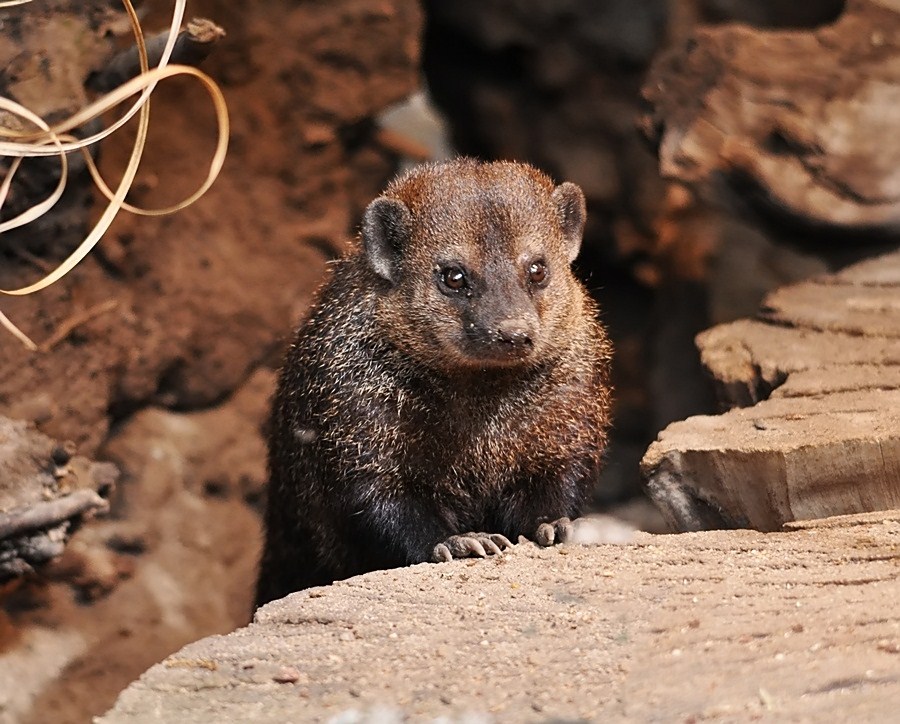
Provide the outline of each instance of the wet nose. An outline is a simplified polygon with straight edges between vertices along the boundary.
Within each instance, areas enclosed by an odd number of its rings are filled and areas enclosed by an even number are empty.
[[[497,340],[513,349],[523,349],[530,348],[533,343],[529,326],[524,321],[517,319],[500,321],[497,328]]]

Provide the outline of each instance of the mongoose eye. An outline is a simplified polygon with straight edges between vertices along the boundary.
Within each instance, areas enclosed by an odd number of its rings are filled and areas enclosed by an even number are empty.
[[[460,267],[454,266],[449,266],[441,269],[440,274],[441,281],[444,286],[453,291],[459,291],[467,286],[467,278],[465,273]]]
[[[541,259],[533,262],[529,265],[527,270],[529,283],[537,285],[542,284],[545,280],[547,276],[547,268],[545,264]]]

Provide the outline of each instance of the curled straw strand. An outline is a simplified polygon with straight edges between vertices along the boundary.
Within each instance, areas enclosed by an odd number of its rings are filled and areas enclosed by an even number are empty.
[[[49,197],[16,217],[0,225],[0,232],[28,223],[49,210],[60,198],[64,189],[67,172],[66,151],[81,150],[85,155],[93,178],[110,202],[94,227],[73,253],[54,270],[35,283],[16,289],[0,289],[0,295],[19,296],[35,293],[53,284],[74,268],[93,248],[109,227],[120,209],[148,215],[171,213],[186,207],[201,197],[212,185],[222,168],[227,150],[229,123],[226,104],[222,92],[210,77],[193,67],[180,65],[167,65],[183,16],[185,0],[177,0],[170,34],[158,67],[149,71],[143,34],[130,0],[123,1],[132,23],[141,63],[142,73],[68,119],[52,127],[27,109],[8,99],[0,98],[0,107],[32,123],[41,130],[27,133],[0,128],[0,137],[15,137],[17,141],[0,141],[0,155],[16,157],[0,187],[0,207],[5,200],[13,176],[18,169],[23,156],[60,155],[62,170],[60,182]],[[218,139],[206,178],[198,189],[186,199],[168,208],[156,210],[143,210],[126,203],[124,199],[134,180],[145,145],[149,120],[149,95],[159,81],[177,75],[186,75],[198,79],[210,95],[214,105],[218,126]],[[87,146],[110,135],[132,116],[139,111],[139,125],[136,139],[121,181],[113,193],[104,182],[86,150]],[[139,91],[140,97],[119,121],[98,134],[81,140],[74,139],[66,133],[116,107]],[[32,350],[37,349],[36,345],[0,311],[0,324]],[[0,1],[0,8],[29,1],[25,0]]]
[[[69,152],[88,147],[112,134],[130,120],[147,102],[156,85],[156,80],[142,89],[142,94],[120,118],[104,130],[80,140],[73,140],[62,144],[62,151]],[[15,156],[49,156],[56,155],[57,151],[34,145],[34,141],[43,137],[39,131],[33,134],[16,132],[22,141],[15,143],[0,143],[0,155]],[[162,68],[168,65],[185,12],[186,0],[176,0],[168,36],[157,68]],[[143,72],[148,68],[146,49],[144,38],[136,13],[130,0],[122,0],[131,22]],[[77,127],[94,116],[85,118],[82,111],[51,128],[54,133],[61,134]],[[6,6],[24,4],[32,0],[7,0],[0,3],[0,9]]]

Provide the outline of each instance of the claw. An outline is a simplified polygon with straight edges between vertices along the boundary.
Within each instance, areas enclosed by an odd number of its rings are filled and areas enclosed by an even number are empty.
[[[463,547],[466,553],[470,553],[483,558],[487,556],[485,549],[481,542],[475,538],[467,538],[462,539],[463,543]]]
[[[565,543],[569,541],[574,532],[574,525],[570,518],[564,517],[557,520],[553,523],[556,535],[555,537],[557,543]]]
[[[451,560],[455,558],[492,556],[501,554],[503,550],[512,547],[512,543],[502,534],[468,533],[451,537],[435,546],[432,552],[432,561],[441,562]]]
[[[553,545],[555,541],[555,530],[553,525],[549,523],[542,523],[538,528],[535,534],[535,542],[542,547],[548,547]]]
[[[448,546],[443,543],[438,543],[433,550],[432,556],[433,562],[447,562],[452,560],[453,556]]]
[[[487,555],[498,555],[501,553],[501,549],[490,537],[485,537],[480,541],[486,551]]]

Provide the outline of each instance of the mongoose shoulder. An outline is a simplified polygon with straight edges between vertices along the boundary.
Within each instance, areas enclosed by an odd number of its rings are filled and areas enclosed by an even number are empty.
[[[463,159],[421,166],[396,179],[364,212],[360,247],[337,263],[287,354],[274,399],[269,446],[269,482],[265,541],[257,592],[258,605],[288,593],[368,571],[426,561],[496,553],[521,534],[533,538],[540,524],[578,515],[597,478],[610,415],[608,373],[611,350],[591,299],[569,269],[580,248],[585,216],[584,196],[574,183],[555,184],[531,166],[508,162],[483,163]]]

